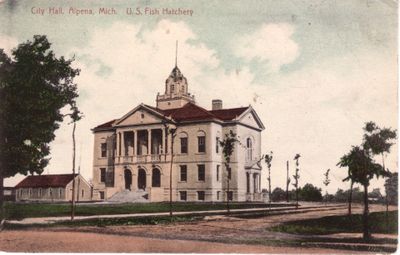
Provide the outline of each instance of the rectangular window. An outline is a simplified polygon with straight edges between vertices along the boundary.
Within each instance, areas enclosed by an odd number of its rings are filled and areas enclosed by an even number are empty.
[[[219,153],[219,137],[216,137],[216,153]]]
[[[229,166],[228,171],[228,179],[231,180],[231,169]]]
[[[217,200],[220,200],[220,195],[221,191],[217,191]]]
[[[180,200],[182,201],[186,201],[187,199],[187,191],[179,191],[180,196]]]
[[[205,200],[205,192],[203,191],[197,191],[198,200],[203,201]]]
[[[81,195],[82,199],[84,196],[84,190],[82,188]]]
[[[198,139],[198,152],[200,153],[204,153],[205,151],[205,136],[199,136]]]
[[[216,180],[219,181],[220,179],[220,165],[217,165],[216,172]]]
[[[198,181],[205,181],[205,165],[198,165]]]
[[[230,191],[228,193],[228,200],[231,201],[233,200],[233,193],[234,192]]]
[[[180,138],[181,146],[181,153],[188,153],[188,138],[184,137],[186,138]]]
[[[107,144],[105,143],[101,143],[101,157],[106,157],[107,155]]]
[[[105,183],[106,181],[106,168],[100,168],[100,182]]]
[[[187,166],[185,165],[181,165],[180,168],[180,181],[185,182],[187,181]]]
[[[105,196],[104,191],[100,191],[99,193],[100,195],[100,199],[103,200],[104,200]]]

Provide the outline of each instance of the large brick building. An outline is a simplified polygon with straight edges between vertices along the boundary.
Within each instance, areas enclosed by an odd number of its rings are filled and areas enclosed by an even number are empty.
[[[252,106],[227,109],[223,109],[221,100],[213,100],[211,111],[196,105],[194,96],[189,93],[187,80],[176,65],[165,82],[165,94],[156,96],[156,108],[142,103],[120,118],[105,123],[94,128],[94,152],[93,169],[94,199],[109,199],[116,194],[128,190],[132,192],[145,191],[148,201],[169,201],[169,191],[172,135],[168,130],[176,129],[173,141],[172,188],[173,201],[224,201],[228,197],[234,201],[261,201],[261,166],[259,162],[261,152],[261,131],[265,128]],[[217,140],[223,139],[230,130],[237,134],[241,143],[235,145],[235,150],[231,162],[230,192],[226,193],[227,179],[227,172],[225,168],[223,155]]]

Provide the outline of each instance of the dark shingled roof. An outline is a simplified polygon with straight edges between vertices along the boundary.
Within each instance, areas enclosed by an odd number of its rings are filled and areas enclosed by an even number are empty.
[[[250,107],[233,108],[229,109],[213,110],[209,111],[195,104],[189,102],[180,108],[168,109],[164,110],[147,105],[144,105],[147,107],[165,116],[169,116],[176,121],[185,121],[208,120],[213,120],[213,119],[225,121],[233,120],[234,119],[248,109]],[[111,128],[113,123],[117,120],[113,120],[108,122],[107,122],[98,126],[94,128],[94,131],[104,129]]]
[[[113,120],[112,120],[97,126],[94,128],[95,130],[98,129],[108,128],[112,127],[112,124],[117,120],[115,119]]]
[[[209,112],[214,115],[218,118],[222,120],[232,120],[239,116],[245,111],[249,108],[247,107],[243,107],[239,108],[233,108],[229,109],[213,110]]]
[[[73,174],[56,174],[52,175],[42,175],[28,176],[15,186],[15,188],[40,188],[59,187],[64,187],[70,182],[71,182],[74,176]],[[76,177],[79,174],[75,174]]]
[[[229,109],[213,110],[209,111],[192,103],[188,103],[180,108],[178,108],[163,110],[146,105],[148,107],[166,116],[171,116],[175,120],[179,121],[192,120],[204,120],[217,119],[226,121],[228,120],[232,120],[239,116],[248,109],[248,107],[234,108]]]

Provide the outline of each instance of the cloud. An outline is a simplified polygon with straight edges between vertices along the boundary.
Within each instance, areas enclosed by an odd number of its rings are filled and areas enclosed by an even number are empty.
[[[291,63],[299,56],[299,46],[292,38],[294,31],[294,26],[284,23],[270,23],[268,24],[264,24],[257,30],[250,34],[244,35],[235,42],[233,47],[236,55],[243,58],[247,62],[254,60],[263,64],[268,72],[278,72],[283,65]]]
[[[0,49],[4,49],[5,53],[10,56],[11,55],[11,51],[18,43],[17,39],[13,37],[3,34],[2,34],[0,38]]]
[[[330,191],[346,186],[342,182],[347,170],[337,168],[336,164],[340,157],[353,146],[361,143],[363,123],[370,120],[376,121],[378,125],[396,127],[397,98],[395,93],[397,84],[397,70],[396,55],[373,50],[363,51],[362,49],[322,60],[316,59],[292,72],[283,74],[278,72],[280,67],[295,60],[299,53],[299,47],[292,39],[293,27],[286,24],[267,24],[251,34],[239,38],[236,50],[243,56],[245,63],[240,70],[226,71],[221,63],[215,50],[206,46],[186,23],[162,20],[150,28],[141,25],[118,22],[105,29],[95,28],[88,45],[70,50],[71,55],[75,54],[77,60],[74,64],[82,70],[77,80],[80,94],[78,105],[85,115],[77,126],[77,149],[82,158],[81,170],[86,178],[92,178],[93,136],[89,130],[102,123],[122,116],[141,102],[154,105],[157,92],[164,93],[164,83],[175,63],[175,42],[179,39],[179,52],[178,65],[188,80],[190,92],[194,94],[199,105],[210,109],[212,99],[221,98],[225,107],[253,106],[267,128],[262,135],[262,152],[274,151],[272,187],[285,187],[286,160],[290,160],[290,172],[294,170],[293,157],[297,152],[302,155],[300,162],[300,185],[310,182],[321,187],[324,172],[331,167],[332,181]],[[52,144],[52,159],[48,168],[51,173],[69,172],[71,168],[71,158],[64,156],[72,151],[71,138],[72,127],[64,123],[56,134],[56,139]],[[254,76],[258,74],[251,69],[249,63],[254,59],[264,62],[272,73],[268,80],[255,82]],[[397,169],[397,145],[385,161],[389,169]],[[267,178],[263,175],[262,182],[263,187]]]

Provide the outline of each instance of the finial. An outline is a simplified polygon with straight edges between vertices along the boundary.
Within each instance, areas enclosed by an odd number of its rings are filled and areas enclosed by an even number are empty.
[[[177,62],[178,48],[178,40],[176,40],[176,50],[175,63],[175,67],[177,67]]]

